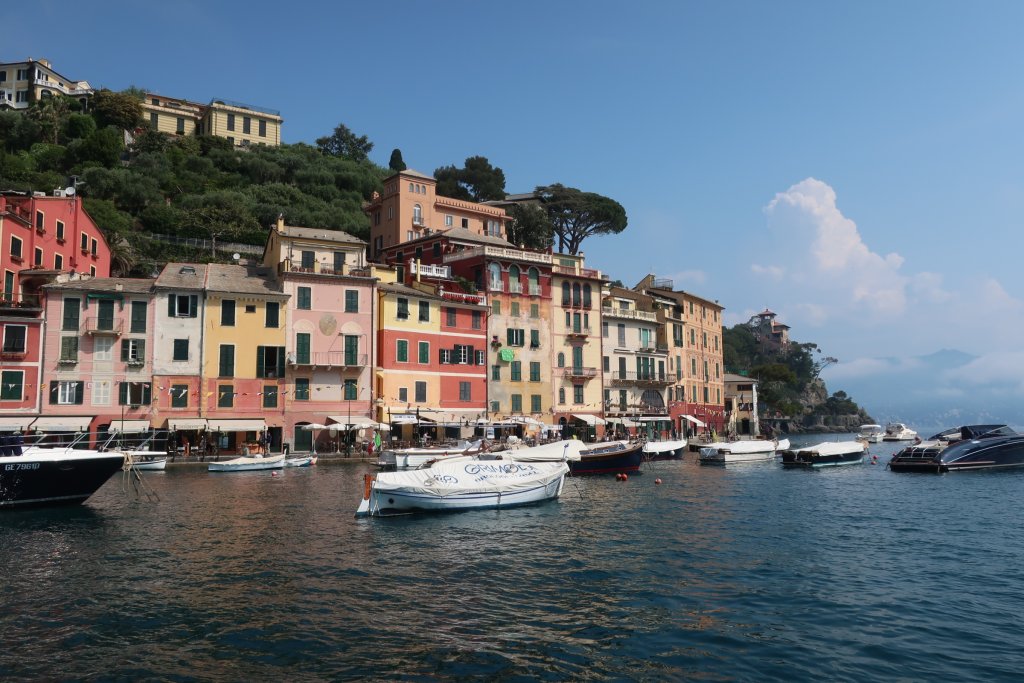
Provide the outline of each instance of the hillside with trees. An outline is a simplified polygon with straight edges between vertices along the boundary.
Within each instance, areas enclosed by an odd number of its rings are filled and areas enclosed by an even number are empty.
[[[724,364],[727,372],[744,375],[758,380],[759,407],[761,416],[787,419],[789,424],[812,430],[856,430],[860,424],[873,422],[870,416],[842,390],[830,395],[820,373],[826,366],[839,362],[835,358],[823,355],[815,343],[800,343],[793,340],[781,347],[765,344],[758,338],[755,325],[750,322],[723,329],[723,346]]]
[[[216,251],[216,244],[263,245],[270,225],[282,214],[289,224],[341,230],[367,240],[369,225],[361,206],[382,188],[383,179],[406,166],[399,149],[392,150],[388,169],[376,165],[368,159],[375,144],[342,124],[312,145],[303,143],[235,148],[227,139],[210,136],[175,136],[152,130],[143,118],[143,89],[130,88],[122,92],[96,91],[88,112],[74,98],[48,97],[21,111],[0,111],[0,190],[50,192],[73,184],[91,217],[104,232],[112,252],[114,276],[149,276],[170,260],[227,260],[231,251]],[[543,249],[555,243],[575,254],[585,236],[622,231],[626,226],[625,210],[614,200],[555,184],[537,188],[540,208],[517,210],[509,235],[515,243]],[[505,174],[482,155],[468,158],[463,167],[449,166],[436,169],[437,194],[474,201],[505,198]],[[215,247],[195,246],[199,239]]]

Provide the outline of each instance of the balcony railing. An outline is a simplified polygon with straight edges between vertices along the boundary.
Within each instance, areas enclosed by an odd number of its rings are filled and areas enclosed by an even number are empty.
[[[492,292],[504,292],[504,283],[501,281],[491,281],[489,283],[488,290]]]
[[[410,263],[410,274],[418,274],[423,276],[450,279],[451,275],[451,271],[450,266],[431,265],[419,263],[419,265],[414,261]]]
[[[111,318],[97,317],[91,317],[86,319],[85,330],[87,334],[94,335],[106,335],[121,336],[123,328],[123,321]]]
[[[613,317],[652,322],[657,322],[657,317],[655,313],[644,311],[640,311],[633,309],[623,309],[615,307],[605,306],[602,310],[604,317]]]
[[[509,282],[509,287],[508,292],[515,294],[521,294],[523,291],[523,286],[521,282],[517,282],[513,281],[514,282]]]
[[[563,375],[568,377],[589,379],[597,376],[598,372],[598,368],[594,367],[569,366],[561,368],[560,369]]]
[[[668,354],[668,347],[663,345],[659,345],[653,342],[642,342],[637,350],[640,353],[648,353],[652,354],[655,353]]]
[[[307,366],[331,368],[335,367],[346,368],[361,368],[367,365],[368,354],[347,354],[343,351],[332,351],[330,352],[315,352],[300,356],[289,356],[289,363],[294,366]]]
[[[634,384],[667,385],[672,384],[676,381],[674,377],[666,374],[652,373],[629,371],[613,371],[606,374],[613,384]]]
[[[366,268],[347,263],[339,264],[341,268],[336,268],[334,262],[328,263],[315,261],[304,265],[300,259],[283,259],[279,265],[279,272],[284,273],[288,272],[338,276],[368,276],[370,272]]]
[[[522,261],[547,264],[552,264],[552,255],[548,253],[489,246],[480,246],[465,249],[445,255],[443,259],[445,263],[480,257],[491,257],[506,260]]]
[[[542,293],[542,289],[541,285],[537,284],[532,284],[532,282],[529,286],[529,296],[540,296]]]
[[[556,264],[552,266],[553,273],[574,276],[598,279],[603,278],[600,270],[588,268],[579,268],[572,266],[568,266]]]
[[[585,337],[591,335],[591,328],[584,326],[572,326],[564,330],[565,336],[578,337]]]
[[[9,309],[16,308],[41,309],[41,296],[38,294],[28,294],[17,292],[0,292],[0,308],[6,313]]]
[[[472,294],[461,292],[449,291],[439,288],[438,295],[444,299],[448,300],[481,305],[486,305],[486,296],[482,294]]]

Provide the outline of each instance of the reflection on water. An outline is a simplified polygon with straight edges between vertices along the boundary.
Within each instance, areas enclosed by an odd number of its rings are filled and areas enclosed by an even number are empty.
[[[569,479],[560,501],[519,509],[369,520],[353,518],[367,466],[357,464],[225,475],[171,471],[146,478],[161,498],[155,505],[127,499],[114,479],[84,507],[0,514],[0,574],[5,582],[0,674],[13,681],[55,678],[322,679],[580,678],[677,680],[688,677],[758,680],[1000,678],[1022,670],[1018,591],[1024,548],[1018,507],[1024,472],[1000,476],[905,476],[884,470],[895,444],[874,444],[881,464],[792,472],[774,464],[700,468],[691,453],[686,460],[647,463],[644,473],[621,483],[612,478]]]

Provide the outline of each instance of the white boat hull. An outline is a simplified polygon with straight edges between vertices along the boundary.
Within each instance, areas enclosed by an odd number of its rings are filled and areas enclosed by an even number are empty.
[[[367,475],[366,489],[355,516],[385,516],[429,512],[445,512],[512,507],[536,503],[557,498],[561,493],[568,470],[566,462],[536,462],[524,463],[502,460],[480,460],[464,456],[457,462],[447,462],[428,468],[411,472],[382,473],[375,476]]]
[[[284,467],[284,455],[267,458],[242,457],[226,461],[209,463],[208,468],[208,472],[255,471],[261,470],[280,469]]]
[[[700,464],[731,464],[754,463],[771,461],[775,459],[777,450],[784,450],[789,448],[789,442],[787,438],[780,442],[764,441],[765,440],[752,441],[720,442],[703,447],[700,451]]]
[[[318,458],[311,456],[303,457],[287,458],[284,463],[286,467],[308,467],[316,464]]]

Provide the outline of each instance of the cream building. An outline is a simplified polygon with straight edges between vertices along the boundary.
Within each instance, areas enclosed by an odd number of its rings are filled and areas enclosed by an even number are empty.
[[[252,145],[264,145],[277,146],[281,144],[281,128],[283,120],[278,111],[220,99],[216,99],[205,105],[178,98],[167,97],[156,93],[146,93],[143,103],[144,117],[152,128],[164,133],[183,136],[200,135],[210,135],[226,138],[236,147],[246,147]]]
[[[33,102],[57,95],[63,95],[75,98],[86,108],[94,90],[87,81],[70,79],[56,72],[49,61],[45,59],[30,59],[20,62],[0,63],[0,108],[25,109]]]

